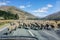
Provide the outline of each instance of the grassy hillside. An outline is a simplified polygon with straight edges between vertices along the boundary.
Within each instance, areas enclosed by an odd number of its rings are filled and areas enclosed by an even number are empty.
[[[60,11],[58,12],[57,12],[47,16],[44,18],[42,19],[49,20],[60,20]]]
[[[4,11],[7,16],[6,17],[8,17],[8,18],[6,18],[6,19],[15,19],[15,16],[17,20],[19,16],[19,19],[35,19],[37,17],[31,14],[32,14],[20,9],[13,6],[2,6],[0,8],[1,11]],[[9,17],[8,15],[10,15]],[[7,13],[7,12],[9,12]],[[4,16],[5,16],[5,15]],[[17,15],[18,15],[18,16]],[[16,16],[17,16],[17,17]],[[4,18],[5,19],[5,18]]]
[[[5,20],[12,19],[19,19],[18,15],[16,14],[12,14],[12,13],[0,10],[0,19],[7,19]]]

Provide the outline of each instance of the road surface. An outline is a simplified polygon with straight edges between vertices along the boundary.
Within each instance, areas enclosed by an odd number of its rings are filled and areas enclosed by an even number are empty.
[[[10,25],[11,24],[7,24],[3,25],[3,28],[0,28],[0,36],[7,32],[8,32],[8,28]]]
[[[14,30],[10,33],[7,35],[6,36],[30,36],[38,38],[40,40],[60,40],[60,38],[54,30],[36,30],[28,29],[20,28],[16,28],[16,30]],[[10,25],[6,25],[5,27],[0,30],[0,36],[4,36],[3,34],[7,32],[8,32],[8,26]]]
[[[56,33],[54,32],[56,31],[50,30],[52,31],[44,30],[32,30],[30,29],[26,30],[28,29],[23,29],[17,28],[16,30],[12,31],[12,33],[8,35],[15,36],[32,36],[38,38],[40,40],[60,40],[60,39]]]

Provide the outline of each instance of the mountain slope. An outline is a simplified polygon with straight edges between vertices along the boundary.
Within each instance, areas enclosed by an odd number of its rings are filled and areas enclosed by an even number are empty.
[[[0,6],[0,10],[7,12],[9,12],[15,15],[17,14],[19,17],[19,19],[32,19],[37,18],[35,16],[29,13],[17,8],[13,6]]]
[[[0,19],[7,19],[5,20],[10,19],[19,19],[18,15],[16,14],[12,14],[12,13],[0,10]]]
[[[60,20],[60,11],[55,13],[54,13],[45,17],[44,19],[53,20]]]

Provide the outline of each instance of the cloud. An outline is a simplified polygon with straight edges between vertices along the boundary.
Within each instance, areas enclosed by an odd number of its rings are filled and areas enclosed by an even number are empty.
[[[40,8],[36,10],[33,11],[35,12],[39,12],[37,13],[43,12],[47,12],[48,8],[47,7],[43,7],[43,8],[40,9]]]
[[[10,1],[3,1],[5,2],[0,2],[0,6],[4,5],[8,5],[6,4],[10,3]]]
[[[26,8],[24,7],[26,6],[23,5],[19,6],[19,8]]]
[[[49,9],[50,8],[54,6],[50,4],[49,4],[45,7],[43,7],[33,11],[34,12],[40,13],[44,13],[48,11]]]
[[[23,5],[19,6],[19,8],[28,8],[32,6],[30,5]]]
[[[49,4],[48,3],[47,7],[53,7],[53,5]]]
[[[26,7],[31,7],[31,5],[27,5]]]
[[[6,2],[0,2],[0,6],[4,5],[8,5],[7,4]]]

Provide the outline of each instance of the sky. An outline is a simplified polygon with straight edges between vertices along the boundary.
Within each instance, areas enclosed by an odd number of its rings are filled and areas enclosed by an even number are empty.
[[[60,0],[0,0],[0,6],[4,5],[9,6],[14,6],[18,8],[28,12],[38,17],[44,17],[53,13],[60,11]]]

